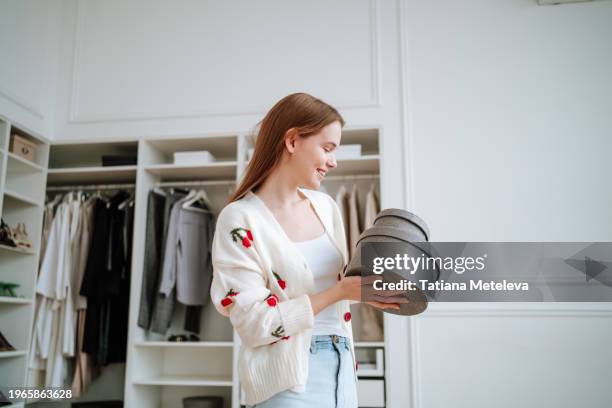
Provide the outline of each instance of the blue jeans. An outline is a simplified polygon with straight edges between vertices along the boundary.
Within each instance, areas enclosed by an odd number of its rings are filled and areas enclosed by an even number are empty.
[[[332,335],[312,335],[309,359],[309,370],[305,393],[299,393],[289,390],[283,391],[262,402],[250,407],[254,408],[357,408],[357,390],[349,339],[345,337]]]

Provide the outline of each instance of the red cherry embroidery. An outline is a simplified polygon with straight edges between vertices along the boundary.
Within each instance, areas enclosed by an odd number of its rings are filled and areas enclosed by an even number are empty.
[[[240,293],[239,292],[235,292],[232,287],[226,294],[226,298],[225,296],[221,301],[221,305],[224,307],[226,307],[232,304],[233,302],[234,301],[230,298],[235,296]]]
[[[245,248],[248,248],[252,246],[251,242],[253,241],[253,236],[251,231],[241,227],[231,229],[230,233],[233,241],[236,242],[240,241]]]
[[[358,370],[359,363],[357,362],[356,361],[356,365],[355,369]]]
[[[274,307],[277,305],[278,301],[278,299],[276,295],[272,294],[266,299],[267,304],[272,307]]]
[[[291,337],[289,336],[285,336],[280,339],[284,340],[287,340]]]
[[[283,290],[286,288],[286,284],[285,280],[282,279],[276,272],[272,271],[273,274],[276,279],[278,284]]]
[[[346,312],[344,315],[344,320],[347,322],[351,320],[351,314],[350,312]]]

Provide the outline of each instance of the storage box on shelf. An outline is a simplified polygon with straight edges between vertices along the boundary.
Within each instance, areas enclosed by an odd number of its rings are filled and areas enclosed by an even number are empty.
[[[225,136],[196,137],[176,139],[161,139],[145,141],[146,147],[142,150],[147,152],[144,163],[146,171],[157,176],[164,181],[185,181],[197,179],[217,180],[228,179],[236,179],[236,165],[237,135],[227,135]],[[200,151],[208,151],[214,157],[215,161],[187,164],[175,164],[174,159],[175,153],[199,152]]]
[[[137,164],[128,165],[104,166],[104,159],[110,156],[137,159],[138,145],[137,141],[119,141],[115,142],[93,143],[86,142],[78,143],[67,143],[55,144],[51,146],[50,163],[48,173],[48,185],[80,185],[114,183],[132,183],[136,180]],[[115,162],[121,163],[126,161],[115,160]]]
[[[25,223],[27,237],[31,244],[30,248],[16,247],[0,243],[0,281],[19,285],[13,290],[18,297],[13,297],[3,293],[0,297],[0,329],[3,335],[15,350],[0,352],[0,385],[14,387],[23,387],[25,383],[34,306],[38,253],[42,222],[42,209],[49,145],[45,138],[30,131],[0,115],[0,213],[3,220],[13,229],[19,223]],[[10,151],[13,146],[17,148],[28,146],[27,152],[21,148],[17,154]]]
[[[4,140],[10,143],[10,140],[22,140],[31,145],[37,146],[28,156],[30,158],[25,158],[9,150],[5,150],[6,154],[4,160],[6,160],[6,177],[4,187],[4,194],[10,196],[15,200],[19,200],[28,205],[42,205],[45,177],[45,173],[44,169],[47,164],[48,144],[42,140],[38,139],[15,126],[7,123],[4,128],[10,132],[5,136]]]

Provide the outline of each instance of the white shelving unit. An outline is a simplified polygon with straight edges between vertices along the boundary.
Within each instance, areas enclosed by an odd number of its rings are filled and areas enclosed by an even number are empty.
[[[146,331],[137,325],[143,271],[148,193],[154,186],[207,181],[206,190],[215,211],[221,210],[247,166],[247,150],[255,142],[250,134],[236,133],[108,141],[94,140],[55,143],[45,146],[49,159],[33,164],[8,154],[7,120],[0,124],[0,168],[3,172],[0,181],[0,207],[7,207],[11,216],[31,216],[42,213],[45,185],[50,186],[82,186],[94,184],[133,184],[135,188],[135,213],[133,238],[127,359],[124,376],[110,375],[97,380],[105,383],[95,385],[95,394],[85,394],[81,400],[106,399],[105,390],[121,388],[126,407],[178,407],[184,397],[198,395],[218,395],[226,399],[225,408],[239,408],[240,388],[237,371],[237,360],[240,340],[228,320],[216,312],[211,303],[203,309],[200,342],[167,342],[168,335],[183,333],[184,307],[177,303],[173,322],[165,336]],[[16,320],[19,313],[28,314],[28,323],[16,338],[20,353],[0,358],[1,376],[17,367],[15,361],[22,361],[19,379],[24,377],[32,319],[34,290],[41,220],[39,215],[31,233],[36,242],[34,251],[26,251],[0,246],[0,257],[12,260],[1,265],[2,277],[12,277],[8,271],[23,271],[22,265],[29,267],[32,273],[25,288],[30,298],[19,300],[0,297],[0,322]],[[371,185],[375,184],[383,209],[386,201],[380,195],[380,173],[379,128],[373,127],[362,129],[344,129],[342,144],[359,143],[362,147],[362,157],[340,162],[323,184],[325,191],[333,197],[342,183],[348,188],[357,184],[362,214],[366,195]],[[173,152],[207,150],[215,156],[215,162],[203,165],[174,165]],[[378,350],[385,350],[385,339],[362,341],[356,336],[356,346],[359,357],[375,356]],[[100,156],[109,154],[129,154],[137,156],[137,165],[103,167]],[[368,376],[366,384],[383,392],[378,400],[384,400],[384,374],[375,378]],[[29,187],[16,182],[14,176],[31,182]],[[32,173],[41,176],[43,180],[34,180]],[[354,327],[359,324],[358,318],[353,318]],[[10,176],[5,184],[5,173]]]
[[[0,386],[5,387],[22,387],[26,385],[27,365],[35,303],[35,293],[42,221],[42,209],[47,172],[49,145],[48,140],[18,124],[12,122],[7,118],[0,116],[0,216],[12,228],[19,222],[25,222],[27,234],[32,244],[32,249],[23,249],[0,244],[0,281],[16,283],[20,285],[15,291],[20,297],[0,296],[0,331],[16,350],[0,352]],[[16,134],[38,145],[35,160],[30,161],[10,152],[11,137]],[[21,403],[12,406],[23,406]]]
[[[140,140],[139,145],[135,231],[132,271],[132,289],[130,309],[130,332],[128,344],[125,402],[128,407],[146,401],[147,406],[157,407],[178,406],[182,397],[197,395],[217,395],[224,396],[227,408],[239,408],[240,388],[236,367],[240,340],[227,319],[220,316],[210,304],[203,313],[201,342],[170,343],[160,336],[146,331],[136,325],[139,309],[140,284],[142,277],[144,250],[144,240],[135,237],[144,237],[147,196],[150,189],[162,183],[198,181],[239,181],[247,164],[246,152],[254,143],[253,136],[238,133],[222,135],[206,135],[195,137],[166,139]],[[364,177],[356,179],[352,176],[379,176],[380,169],[378,141],[379,131],[375,129],[350,129],[344,132],[342,143],[358,143],[362,145],[363,157],[355,159],[341,161],[333,176],[324,182],[325,189],[332,197],[342,183],[357,183],[360,193],[360,202],[362,206],[371,183],[375,183],[378,193],[380,189],[379,179]],[[172,163],[173,152],[207,150],[215,156],[216,162],[199,166],[179,166]],[[207,193],[217,210],[222,207],[231,191],[229,184],[207,185]],[[384,338],[377,341],[360,342],[356,344],[360,355],[367,356],[385,348]],[[376,379],[368,378],[368,387],[373,382],[383,394],[379,399],[384,401],[384,374]],[[182,309],[178,313],[168,333],[181,333]],[[197,366],[197,372],[190,372]]]
[[[139,159],[136,183],[136,200],[130,312],[130,330],[128,342],[128,359],[125,389],[125,406],[144,405],[154,407],[181,406],[181,398],[198,395],[215,395],[224,397],[226,408],[237,407],[237,382],[235,364],[235,345],[233,328],[227,319],[218,314],[211,304],[204,308],[202,315],[200,342],[168,342],[167,335],[184,333],[182,325],[185,308],[177,303],[175,317],[165,337],[137,327],[144,255],[144,240],[135,237],[145,237],[147,196],[150,190],[162,183],[183,183],[193,181],[207,181],[215,183],[205,187],[215,211],[220,211],[237,179],[239,150],[241,135],[237,134],[204,135],[167,139],[161,138],[139,140]],[[174,152],[208,150],[216,157],[214,162],[202,165],[174,165],[173,160]]]

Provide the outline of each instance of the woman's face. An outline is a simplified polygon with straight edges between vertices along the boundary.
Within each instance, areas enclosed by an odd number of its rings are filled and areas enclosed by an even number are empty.
[[[307,137],[295,136],[292,155],[291,156],[290,164],[292,172],[296,177],[299,185],[309,189],[318,189],[321,183],[325,178],[328,171],[336,167],[335,152],[336,147],[340,145],[341,133],[341,124],[337,121],[324,127],[316,134]]]

